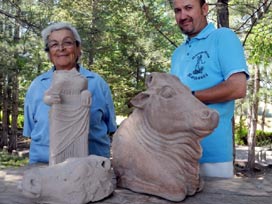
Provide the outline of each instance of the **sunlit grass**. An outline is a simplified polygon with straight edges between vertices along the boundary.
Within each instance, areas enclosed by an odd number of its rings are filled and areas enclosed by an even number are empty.
[[[9,154],[8,152],[0,150],[0,170],[2,169],[14,167],[20,167],[24,166],[29,163],[28,158],[22,157],[20,157],[16,155]]]

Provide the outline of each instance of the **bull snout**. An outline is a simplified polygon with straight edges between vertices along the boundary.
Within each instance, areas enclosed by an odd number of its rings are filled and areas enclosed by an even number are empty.
[[[196,110],[194,111],[194,115],[197,115],[195,122],[194,120],[193,130],[197,135],[201,136],[205,136],[209,134],[217,127],[219,120],[219,116],[218,112],[212,109],[204,108],[205,109]]]
[[[22,192],[25,195],[31,198],[36,198],[40,197],[41,193],[42,183],[41,184],[40,172],[36,170],[32,170],[32,171],[27,172],[24,177],[23,180],[18,187]]]
[[[107,171],[111,169],[111,165],[110,160],[107,160],[105,159],[101,161],[101,165],[105,171]]]
[[[213,129],[214,128],[218,125],[219,116],[217,112],[217,111],[210,109],[202,109],[204,110],[200,111],[200,116],[202,120],[210,120],[212,124],[213,125],[214,125]]]

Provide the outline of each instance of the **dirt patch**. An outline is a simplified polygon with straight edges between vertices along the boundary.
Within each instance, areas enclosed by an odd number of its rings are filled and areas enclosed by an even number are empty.
[[[29,150],[30,144],[31,139],[27,138],[28,137],[19,136],[18,138],[17,147],[17,151],[20,151]]]
[[[238,177],[256,178],[260,178],[264,177],[268,175],[272,175],[272,165],[270,164],[266,165],[258,163],[256,163],[254,168],[251,171],[247,166],[247,162],[236,161],[235,164],[235,176]]]

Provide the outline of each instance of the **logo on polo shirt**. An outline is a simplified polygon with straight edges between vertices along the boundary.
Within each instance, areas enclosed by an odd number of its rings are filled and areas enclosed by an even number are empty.
[[[192,59],[195,63],[195,64],[194,68],[192,72],[188,74],[188,78],[189,77],[194,80],[200,80],[205,78],[209,76],[208,75],[205,71],[205,66],[207,58],[211,58],[210,57],[207,51],[202,51],[193,56]]]

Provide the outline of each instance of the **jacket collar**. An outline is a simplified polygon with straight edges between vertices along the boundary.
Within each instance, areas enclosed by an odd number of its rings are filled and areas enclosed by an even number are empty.
[[[213,23],[208,23],[200,33],[196,36],[192,38],[189,38],[187,35],[186,43],[190,42],[190,41],[195,39],[198,40],[204,39],[208,37],[215,29],[215,27]]]

